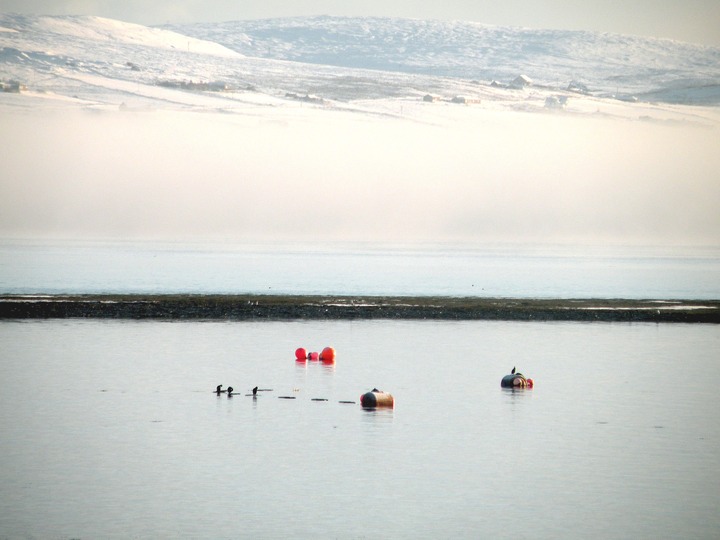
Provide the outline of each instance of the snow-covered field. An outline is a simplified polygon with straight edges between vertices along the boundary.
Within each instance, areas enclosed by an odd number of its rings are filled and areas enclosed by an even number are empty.
[[[422,239],[473,238],[569,239],[620,237],[713,243],[720,235],[716,209],[720,199],[720,49],[666,40],[593,33],[505,28],[460,22],[326,17],[149,27],[96,17],[0,16],[0,137],[5,153],[0,191],[0,234],[155,236],[291,237],[383,239],[412,236]],[[322,220],[297,218],[322,214]]]

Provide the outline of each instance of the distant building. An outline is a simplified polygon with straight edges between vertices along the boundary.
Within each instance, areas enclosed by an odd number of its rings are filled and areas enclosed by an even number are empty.
[[[477,104],[481,102],[481,100],[479,99],[468,98],[463,96],[454,96],[450,101],[451,103],[460,104]]]
[[[517,89],[524,88],[533,84],[531,79],[524,75],[520,75],[513,80],[510,85],[513,88]]]
[[[308,94],[300,95],[295,93],[287,92],[285,95],[286,98],[304,102],[322,104],[326,101],[324,99],[318,96]]]
[[[567,90],[570,91],[586,95],[588,95],[589,91],[586,85],[577,81],[571,81],[568,86]]]
[[[548,96],[545,101],[545,108],[552,109],[564,109],[568,101],[568,97],[563,95],[557,96]]]
[[[0,91],[8,93],[19,93],[22,91],[26,91],[27,87],[19,82],[17,81],[12,80],[8,81],[0,81]]]
[[[621,101],[633,103],[638,101],[638,99],[636,96],[629,94],[617,94],[613,97],[616,99]]]
[[[178,89],[201,92],[204,91],[211,91],[218,92],[231,91],[232,89],[228,84],[220,81],[203,82],[172,80],[161,80],[156,82],[157,85],[162,87]]]

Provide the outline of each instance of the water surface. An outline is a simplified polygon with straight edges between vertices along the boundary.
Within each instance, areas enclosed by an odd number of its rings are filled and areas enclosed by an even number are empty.
[[[185,322],[53,320],[0,322],[0,457],[0,538],[365,538],[381,536],[393,538],[716,538],[720,529],[720,420],[720,398],[714,382],[720,378],[720,328],[714,325],[655,324],[359,321],[269,322]],[[338,401],[355,399],[374,386],[392,392],[397,401],[394,410],[372,411]],[[296,364],[293,352],[298,345],[317,351],[328,344],[337,350],[337,365]],[[537,382],[533,391],[501,390],[499,380],[514,366]],[[256,398],[216,396],[211,390],[221,382],[247,394],[253,386],[272,389]]]
[[[416,295],[553,298],[720,299],[720,247],[593,246],[508,244],[478,245],[432,244],[381,246],[358,243],[325,245],[191,244],[120,242],[0,242],[0,293],[28,294],[99,293],[178,293],[374,295]]]

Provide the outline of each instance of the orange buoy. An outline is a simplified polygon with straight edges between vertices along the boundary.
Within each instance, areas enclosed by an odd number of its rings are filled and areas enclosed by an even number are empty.
[[[306,361],[307,359],[307,353],[306,349],[301,347],[301,348],[296,349],[295,353],[297,362],[298,361]]]
[[[330,347],[325,347],[322,351],[320,355],[320,360],[325,363],[334,363],[335,359],[335,352],[334,348]]]
[[[391,394],[375,389],[360,396],[360,401],[362,408],[372,408],[385,407],[394,408],[394,399]]]

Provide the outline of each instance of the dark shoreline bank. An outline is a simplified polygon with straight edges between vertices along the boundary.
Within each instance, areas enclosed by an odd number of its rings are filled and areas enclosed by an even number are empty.
[[[196,295],[94,294],[90,295],[0,295],[0,319],[98,318],[107,319],[212,320],[262,321],[267,320],[343,320],[366,319],[554,321],[659,322],[720,324],[720,300],[638,300],[616,299],[528,299],[494,298],[341,296],[279,295]]]

